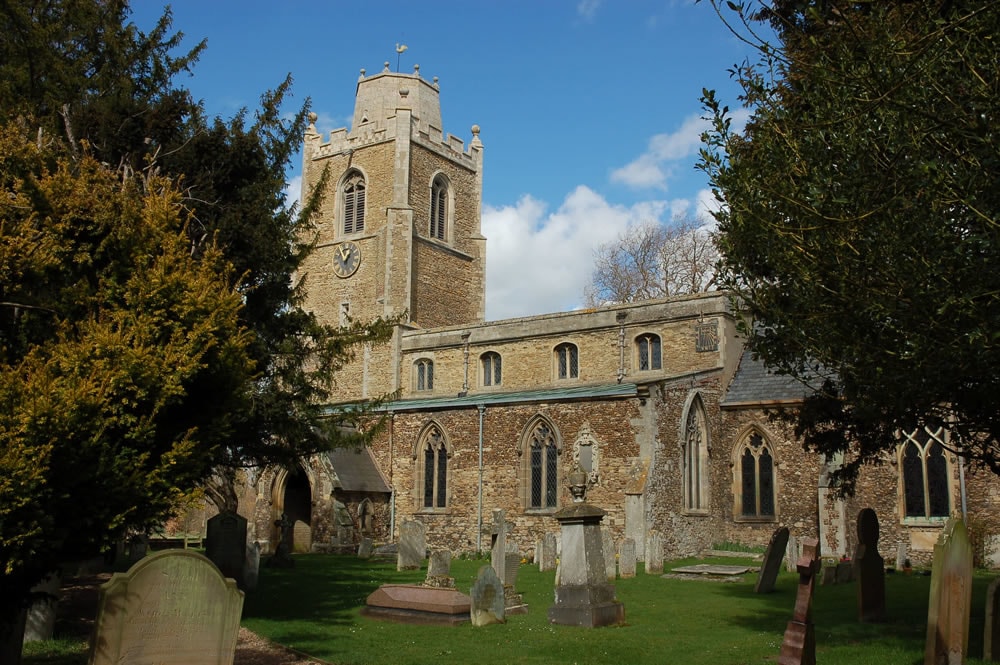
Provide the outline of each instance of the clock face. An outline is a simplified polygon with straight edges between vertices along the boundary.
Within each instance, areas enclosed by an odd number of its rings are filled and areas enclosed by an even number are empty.
[[[355,273],[359,266],[361,258],[359,247],[353,242],[346,241],[339,244],[334,250],[333,270],[336,275],[341,278],[345,278],[349,277]]]

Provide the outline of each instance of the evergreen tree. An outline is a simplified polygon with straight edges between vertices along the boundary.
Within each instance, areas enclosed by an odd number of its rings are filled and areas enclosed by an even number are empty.
[[[752,116],[744,130],[734,129],[728,109],[708,90],[703,101],[715,125],[705,136],[701,162],[723,207],[719,213],[720,285],[733,291],[749,316],[746,331],[750,350],[776,370],[824,384],[793,417],[808,447],[830,454],[850,451],[841,478],[850,482],[861,464],[879,461],[896,450],[898,433],[926,426],[947,428],[953,450],[1000,473],[1000,355],[997,345],[1000,325],[1000,191],[996,186],[1000,172],[1000,64],[995,39],[1000,32],[1000,2],[980,0],[959,2],[926,0],[873,3],[785,0],[771,4],[730,3],[715,6],[737,32],[758,45],[762,58],[734,69]],[[755,37],[774,29],[776,37],[764,41]]]

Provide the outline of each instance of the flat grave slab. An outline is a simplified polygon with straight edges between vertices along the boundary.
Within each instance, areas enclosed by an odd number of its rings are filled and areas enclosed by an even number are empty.
[[[743,574],[751,570],[750,566],[708,564],[696,564],[698,565],[685,566],[671,569],[671,573],[676,573],[689,575],[720,576],[734,576]]]

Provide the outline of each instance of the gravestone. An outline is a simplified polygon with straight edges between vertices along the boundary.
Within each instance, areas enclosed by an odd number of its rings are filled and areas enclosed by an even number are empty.
[[[983,660],[990,662],[1000,661],[1000,596],[997,592],[1000,587],[1000,577],[991,582],[987,590],[985,609],[985,619]]]
[[[630,578],[636,576],[636,544],[633,538],[626,538],[621,543],[618,562],[619,566],[619,574],[621,578]]]
[[[773,591],[776,579],[779,572],[784,558],[789,536],[789,531],[787,527],[780,527],[774,531],[767,547],[755,587],[755,593],[768,593]]]
[[[309,524],[301,520],[295,520],[292,529],[293,534],[292,539],[292,551],[302,553],[307,553],[311,551],[312,544],[311,537],[311,528]]]
[[[34,600],[27,611],[24,629],[24,642],[38,641],[52,639],[53,635],[57,612],[56,613],[60,590],[61,577],[57,572],[53,572],[41,582],[32,588],[33,593],[43,594],[43,596]]]
[[[908,553],[906,544],[902,542],[897,545],[896,564],[896,570],[902,570],[905,568],[908,561]]]
[[[797,564],[799,556],[798,549],[798,544],[796,538],[790,534],[786,547],[785,561],[787,572],[797,572]]]
[[[555,534],[550,532],[545,534],[542,540],[542,546],[539,567],[540,571],[547,571],[554,570],[556,566],[557,543]]]
[[[934,548],[928,612],[925,660],[926,665],[956,665],[964,663],[968,640],[972,577],[972,550],[964,523],[961,519],[949,518]]]
[[[422,522],[410,520],[403,523],[400,528],[400,538],[397,559],[397,570],[414,570],[420,568],[426,555],[426,529]]]
[[[243,588],[246,590],[252,590],[256,589],[258,583],[261,552],[261,544],[256,541],[246,548],[246,560],[244,569]]]
[[[645,571],[651,574],[663,574],[663,544],[662,537],[658,532],[654,531],[650,534],[646,558]]]
[[[819,568],[819,547],[818,540],[813,538],[805,538],[802,547],[803,552],[797,564],[799,579],[795,606],[792,620],[787,624],[778,660],[778,665],[815,665],[815,633],[811,618],[811,602],[815,587],[816,574]]]
[[[484,565],[480,569],[470,591],[470,617],[472,625],[478,627],[499,623],[505,623],[505,597],[503,584],[491,565]]]
[[[601,530],[602,539],[603,553],[605,561],[606,577],[609,582],[613,582],[617,576],[617,561],[615,545],[610,530],[603,526]]]
[[[504,518],[504,512],[501,508],[493,511],[493,522],[491,552],[491,565],[503,584],[505,582],[505,558],[507,550],[507,525]]]
[[[537,539],[535,543],[535,547],[532,556],[532,563],[536,565],[540,565],[541,549],[543,546],[543,539]]]
[[[423,585],[440,588],[454,588],[455,584],[454,578],[450,576],[450,567],[452,556],[451,550],[432,550],[429,558],[426,578]]]
[[[505,609],[506,614],[522,614],[528,612],[528,607],[523,600],[523,594],[516,591],[518,575],[521,562],[521,557],[519,553],[515,551],[508,551],[505,558],[505,574],[504,581]]]
[[[291,551],[293,539],[293,532],[294,522],[283,512],[280,518],[273,523],[279,530],[279,540],[274,553],[272,557],[268,560],[267,565],[275,567],[294,567],[294,561],[291,556]]]
[[[364,559],[367,559],[371,557],[373,553],[373,539],[369,537],[362,537],[358,547],[357,557]]]
[[[243,592],[238,589],[235,580],[225,578],[209,558],[190,550],[167,550],[144,558],[125,573],[117,573],[101,587],[89,665],[232,665],[243,603]]]
[[[247,562],[247,519],[234,512],[222,512],[207,520],[206,529],[205,554],[219,569],[224,576],[235,579],[240,585],[244,585],[245,569]]]
[[[879,523],[875,511],[870,508],[866,508],[860,511],[857,520],[858,543],[854,560],[854,568],[858,576],[857,595],[859,620],[863,622],[880,622],[886,619],[885,581],[884,562],[878,551]]]
[[[578,467],[569,475],[569,489],[574,502],[553,515],[559,523],[562,537],[562,548],[555,592],[555,603],[547,610],[550,623],[591,628],[623,624],[625,619],[624,606],[616,597],[615,587],[607,581],[600,524],[606,512],[584,502],[589,476]]]

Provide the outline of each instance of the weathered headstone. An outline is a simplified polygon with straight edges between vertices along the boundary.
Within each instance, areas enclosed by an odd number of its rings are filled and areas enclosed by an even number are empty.
[[[27,612],[24,630],[24,642],[28,642],[52,639],[55,625],[57,605],[60,589],[61,576],[57,572],[53,572],[41,582],[31,589],[33,593],[41,594],[32,604]]]
[[[1000,594],[998,590],[1000,586],[1000,577],[991,582],[987,590],[985,609],[985,622],[983,656],[984,661],[993,662],[1000,661]]]
[[[618,559],[619,567],[619,574],[621,578],[630,578],[636,576],[636,544],[633,538],[625,538],[620,545],[620,550]]]
[[[505,582],[505,560],[506,550],[507,527],[502,509],[495,509],[493,512],[493,523],[491,553],[491,565],[503,584]]]
[[[836,570],[836,584],[845,584],[854,580],[855,572],[855,565],[850,561],[841,561],[837,563]]]
[[[906,543],[901,542],[897,545],[896,564],[896,570],[899,571],[904,569],[908,560],[908,553]]]
[[[613,538],[609,529],[603,526],[601,530],[602,540],[602,546],[605,563],[606,578],[609,582],[613,582],[617,576],[617,561],[616,550]]]
[[[539,567],[540,571],[547,571],[554,570],[556,565],[556,558],[557,544],[555,534],[550,532],[545,534],[542,540],[542,546]]]
[[[450,550],[432,550],[428,562],[427,573],[424,585],[433,587],[444,588],[454,588],[455,584],[455,580],[450,574],[450,569],[452,554]]]
[[[261,544],[256,541],[246,548],[246,560],[244,569],[243,588],[246,590],[252,590],[256,589],[258,583],[261,552]]]
[[[503,584],[490,564],[481,567],[470,591],[470,618],[473,626],[479,627],[497,623],[505,623],[505,600]]]
[[[292,529],[292,551],[302,553],[310,552],[312,547],[312,535],[311,526],[302,520],[295,520]]]
[[[972,550],[964,523],[961,519],[949,518],[934,548],[928,612],[925,660],[925,665],[958,665],[964,662],[968,641],[972,578]]]
[[[426,555],[426,530],[423,523],[415,520],[410,520],[403,523],[400,528],[400,537],[397,560],[397,570],[412,570],[420,568]]]
[[[369,537],[362,537],[358,549],[357,556],[360,558],[366,559],[371,557],[373,553],[373,539]]]
[[[797,538],[790,534],[786,547],[785,561],[787,572],[797,572],[797,563],[799,558]]]
[[[799,581],[793,618],[787,625],[778,660],[778,665],[815,665],[815,635],[811,617],[811,603],[815,585],[816,574],[819,566],[819,547],[817,539],[805,538],[802,545],[802,554],[797,565]]]
[[[505,559],[505,568],[504,589],[506,614],[520,614],[528,612],[528,606],[524,603],[523,594],[516,591],[518,577],[521,561],[521,555],[516,551],[507,551]]]
[[[857,593],[859,620],[863,622],[878,622],[886,620],[885,578],[884,561],[878,552],[879,524],[875,511],[870,508],[866,508],[860,511],[857,520],[858,543],[854,560],[854,565],[858,578]]]
[[[226,579],[208,558],[190,550],[167,550],[142,559],[126,573],[117,573],[102,586],[89,663],[95,665],[232,665],[243,603],[243,594],[232,579]]]
[[[291,555],[292,542],[294,537],[293,533],[294,522],[283,512],[280,518],[273,523],[279,530],[279,540],[274,553],[267,563],[268,566],[279,567],[294,567],[294,561]]]
[[[237,580],[238,584],[243,585],[245,576],[245,568],[247,560],[247,519],[234,512],[222,512],[209,519],[206,526],[205,554],[220,570],[224,576]]]
[[[768,593],[772,591],[784,557],[789,535],[788,527],[780,527],[773,533],[766,550],[755,587],[755,593]]]
[[[532,556],[532,563],[536,565],[540,565],[541,550],[543,546],[543,539],[536,539],[535,545]]]
[[[663,544],[662,537],[658,532],[654,531],[650,533],[648,542],[645,569],[646,573],[655,574],[663,574]]]

